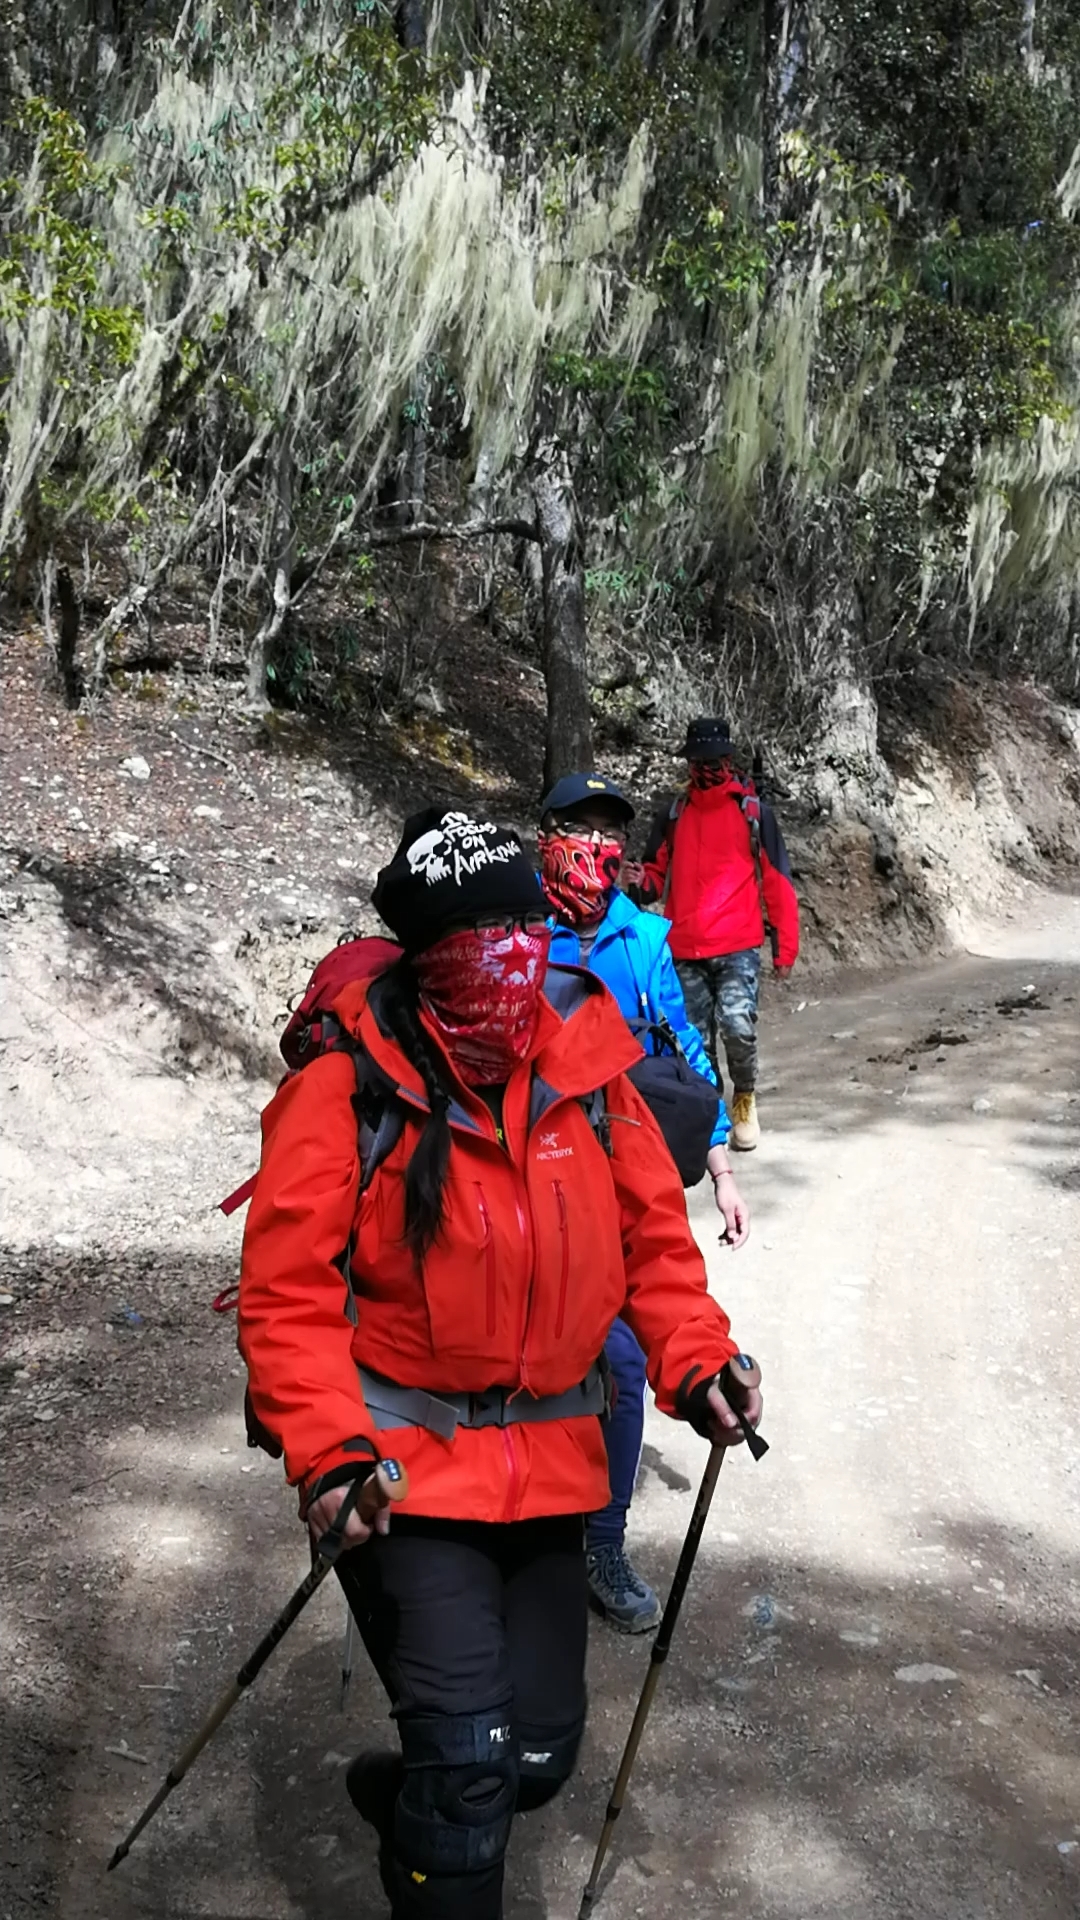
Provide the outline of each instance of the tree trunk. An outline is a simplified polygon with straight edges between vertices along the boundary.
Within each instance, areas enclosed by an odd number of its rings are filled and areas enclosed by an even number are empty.
[[[78,708],[83,694],[82,678],[77,664],[76,653],[80,624],[80,609],[70,574],[66,568],[58,569],[54,550],[50,547],[42,570],[41,585],[42,622],[47,643],[55,657],[66,706],[73,711]],[[60,627],[57,633],[53,619],[53,595],[55,590],[60,606]]]
[[[800,86],[808,64],[809,29],[800,0],[762,0],[761,144],[762,190],[762,212],[771,225],[783,216],[781,184],[781,148],[784,134],[796,124],[802,102]]]
[[[291,431],[285,428],[280,441],[277,474],[277,510],[275,516],[275,530],[280,523],[282,535],[281,544],[275,564],[271,608],[255,635],[249,656],[246,691],[247,703],[254,708],[265,709],[268,703],[267,672],[271,649],[281,634],[290,609],[292,593],[291,585],[296,553],[296,529],[293,508],[293,452]]]
[[[681,54],[689,54],[694,50],[701,28],[699,0],[649,0],[638,39],[640,58],[647,69],[654,68],[662,57],[673,47]]]
[[[1026,68],[1030,69],[1035,57],[1035,33],[1037,10],[1037,0],[1023,0],[1020,45],[1021,58]]]
[[[404,459],[401,477],[402,494],[398,516],[402,524],[408,525],[423,519],[425,515],[428,440],[427,425],[431,380],[429,367],[421,365],[414,379],[404,438]]]
[[[80,626],[80,608],[70,574],[66,568],[60,568],[56,582],[61,614],[57,653],[66,706],[73,710],[79,706],[83,694],[82,676],[79,670],[76,655]]]
[[[395,31],[400,44],[405,50],[423,50],[426,46],[426,24],[424,0],[402,0],[395,11]]]
[[[762,213],[766,222],[774,222],[778,216],[779,180],[780,118],[779,92],[780,84],[780,55],[783,17],[783,0],[762,0],[761,28],[762,34],[760,86]]]
[[[544,782],[546,788],[567,772],[589,770],[593,760],[583,562],[578,514],[565,454],[556,454],[543,466],[533,485],[542,567],[543,597],[543,663],[547,700]]]

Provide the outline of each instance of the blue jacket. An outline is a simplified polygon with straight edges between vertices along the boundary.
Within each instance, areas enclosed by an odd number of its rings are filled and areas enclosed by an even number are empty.
[[[606,983],[627,1020],[664,1017],[673,1028],[692,1068],[715,1085],[715,1076],[697,1028],[688,1019],[682,990],[667,941],[670,921],[635,907],[623,892],[615,891],[599,928],[586,965]],[[574,930],[554,922],[550,959],[558,965],[580,965],[580,939]],[[722,1097],[712,1145],[725,1144],[731,1126]]]

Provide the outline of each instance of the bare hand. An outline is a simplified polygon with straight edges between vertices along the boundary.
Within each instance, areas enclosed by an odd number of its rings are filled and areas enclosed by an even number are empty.
[[[710,1437],[714,1443],[727,1447],[742,1444],[745,1438],[738,1417],[716,1383],[710,1388],[707,1398],[711,1416]],[[762,1417],[763,1401],[760,1388],[747,1388],[740,1397],[745,1418],[755,1430],[758,1426]]]
[[[735,1249],[745,1244],[750,1233],[750,1219],[749,1208],[738,1191],[733,1173],[725,1170],[714,1179],[714,1194],[716,1205],[724,1220],[726,1231],[721,1242]]]
[[[374,1533],[385,1535],[390,1530],[390,1498],[374,1473],[369,1477],[357,1506],[350,1514],[344,1532],[344,1550],[366,1543]],[[328,1490],[315,1501],[308,1510],[306,1518],[313,1540],[316,1544],[333,1523],[350,1490],[348,1484]]]

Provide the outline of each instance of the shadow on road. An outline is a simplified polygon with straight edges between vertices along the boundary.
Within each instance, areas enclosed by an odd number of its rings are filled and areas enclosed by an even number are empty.
[[[359,1747],[386,1742],[389,1729],[374,1680],[358,1670],[347,1715],[335,1703],[342,1610],[336,1594],[322,1594],[118,1874],[101,1877],[108,1852],[305,1569],[304,1542],[274,1467],[244,1453],[231,1333],[203,1305],[229,1274],[222,1263],[179,1258],[141,1281],[145,1331],[126,1337],[106,1329],[109,1304],[125,1289],[122,1265],[39,1249],[4,1266],[17,1301],[5,1372],[5,1614],[3,1796],[13,1822],[2,1911],[119,1920],[152,1914],[291,1920],[382,1915],[371,1839],[344,1799],[343,1766]],[[910,1574],[884,1583],[853,1576],[841,1538],[832,1565],[705,1545],[618,1838],[605,1913],[668,1919],[729,1912],[769,1920],[851,1915],[1038,1914],[1041,1920],[1075,1920],[1080,1859],[1080,1791],[1075,1701],[1080,1672],[1075,1624],[1062,1597],[1080,1592],[1080,1566],[1048,1538],[927,1515]],[[592,1714],[579,1777],[563,1799],[515,1831],[508,1920],[572,1918],[646,1659],[646,1648],[595,1629],[590,1659]],[[684,1478],[654,1449],[673,1504],[652,1572],[670,1577],[688,1507]],[[39,1422],[41,1376],[14,1377],[48,1361],[55,1419]]]

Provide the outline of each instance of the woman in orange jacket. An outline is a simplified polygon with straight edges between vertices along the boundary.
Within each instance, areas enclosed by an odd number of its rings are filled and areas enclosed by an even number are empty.
[[[584,1723],[587,1608],[582,1516],[608,1500],[600,1357],[610,1323],[622,1313],[642,1345],[659,1408],[728,1445],[743,1437],[716,1378],[736,1350],[725,1314],[710,1297],[677,1174],[652,1115],[624,1075],[640,1053],[607,989],[585,971],[547,967],[549,936],[535,873],[511,831],[433,808],[411,818],[373,897],[405,956],[379,979],[347,987],[333,1007],[343,1041],[285,1084],[264,1113],[262,1160],[245,1234],[238,1324],[254,1414],[280,1446],[313,1535],[330,1527],[351,1485],[387,1451],[408,1467],[409,1497],[369,1529],[352,1513],[338,1573],[397,1720],[401,1756],[360,1759],[349,1772],[349,1793],[382,1837],[381,1866],[395,1920],[502,1920],[503,1861],[514,1811],[548,1800],[572,1771]],[[749,1393],[744,1411],[757,1423],[761,1396]]]

